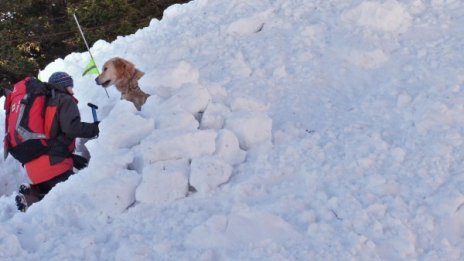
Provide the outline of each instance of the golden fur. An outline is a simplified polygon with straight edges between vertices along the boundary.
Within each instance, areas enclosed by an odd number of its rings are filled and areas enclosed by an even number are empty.
[[[150,95],[143,92],[140,88],[138,84],[138,80],[145,74],[137,69],[134,64],[124,59],[116,57],[109,60],[103,65],[102,72],[95,80],[98,85],[101,85],[105,88],[115,84],[117,90],[121,92],[121,98],[129,101],[133,103],[139,112],[142,106]]]

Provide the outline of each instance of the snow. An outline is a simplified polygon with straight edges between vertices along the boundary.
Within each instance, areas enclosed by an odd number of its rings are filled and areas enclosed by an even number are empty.
[[[411,25],[412,17],[398,1],[394,0],[389,0],[382,2],[364,1],[359,5],[342,13],[341,17],[343,22],[354,23],[358,26],[368,28],[375,31],[394,32],[403,33],[407,31]]]
[[[136,191],[136,197],[137,201],[144,203],[156,205],[170,203],[178,199],[184,198],[188,194],[189,177],[189,161],[186,159],[182,159],[178,160],[169,160],[159,161],[144,168],[143,173],[142,181]]]
[[[91,156],[89,167],[59,184],[41,201],[22,214],[15,209],[14,198],[18,185],[26,180],[23,167],[11,157],[0,161],[0,260],[462,260],[464,229],[463,97],[464,75],[462,44],[464,33],[464,2],[457,0],[375,0],[257,1],[235,0],[195,0],[187,4],[169,7],[161,21],[155,20],[132,35],[122,36],[110,43],[99,40],[90,48],[99,66],[112,57],[120,56],[133,62],[145,75],[139,82],[142,89],[151,95],[139,113],[130,102],[121,99],[115,87],[108,88],[109,99],[101,87],[95,85],[94,76],[81,76],[90,58],[88,53],[73,53],[48,65],[40,74],[43,80],[56,71],[66,71],[72,75],[83,121],[93,121],[87,102],[97,104],[101,130],[99,137],[86,143]],[[0,113],[0,125],[5,121]]]

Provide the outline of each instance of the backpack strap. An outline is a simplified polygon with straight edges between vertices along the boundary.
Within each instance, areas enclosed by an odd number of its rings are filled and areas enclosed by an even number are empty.
[[[23,126],[27,126],[27,122],[29,121],[29,115],[25,115],[24,112],[29,112],[31,108],[33,105],[33,103],[37,96],[43,95],[42,91],[38,91],[36,92],[32,92],[25,95],[21,102],[20,110],[19,114],[20,114],[18,118],[22,120],[17,122],[16,130],[21,136],[27,140],[32,139],[45,139],[47,138],[45,134],[43,134],[35,133],[30,130],[23,127]],[[45,95],[45,99],[47,99],[47,95]],[[46,105],[46,100],[44,104]],[[44,108],[46,107],[45,105]]]

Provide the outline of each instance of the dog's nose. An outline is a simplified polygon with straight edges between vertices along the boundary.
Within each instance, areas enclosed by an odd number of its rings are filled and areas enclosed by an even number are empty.
[[[99,85],[100,85],[98,79],[98,77],[96,77],[95,80],[96,84]]]

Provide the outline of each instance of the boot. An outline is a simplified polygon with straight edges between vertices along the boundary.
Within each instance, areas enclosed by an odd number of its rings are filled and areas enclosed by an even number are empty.
[[[19,192],[15,199],[18,210],[22,212],[26,212],[27,208],[33,204],[33,203],[38,202],[42,198],[38,187],[33,185],[26,184],[22,184],[19,188]]]

